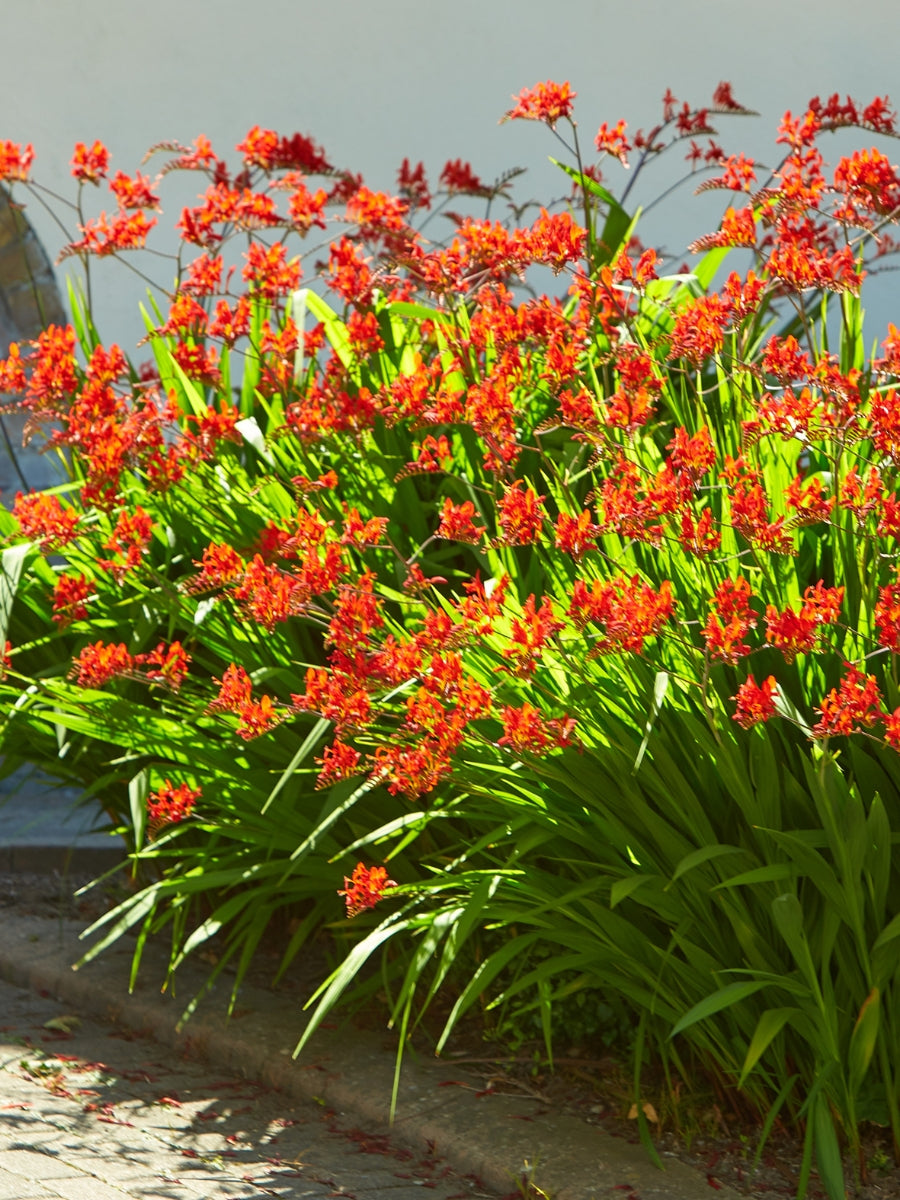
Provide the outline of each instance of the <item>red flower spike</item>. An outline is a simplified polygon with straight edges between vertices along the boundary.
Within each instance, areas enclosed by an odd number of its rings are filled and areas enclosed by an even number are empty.
[[[130,214],[120,211],[109,216],[104,212],[80,228],[84,236],[79,240],[68,244],[59,256],[59,261],[76,254],[91,254],[99,258],[123,251],[144,248],[149,230],[158,223],[156,218],[147,218],[141,210]]]
[[[316,782],[316,787],[321,788],[329,786],[341,780],[354,777],[359,774],[359,766],[361,757],[358,751],[336,738],[332,745],[323,749],[322,758],[315,760],[320,763],[322,768]]]
[[[585,509],[576,518],[564,512],[559,514],[555,528],[555,547],[579,560],[588,551],[597,549],[596,537],[600,532],[600,527],[592,521],[590,511]]]
[[[137,172],[133,180],[123,172],[119,170],[109,184],[109,188],[116,197],[120,209],[126,210],[149,209],[159,210],[160,197],[152,191],[151,179]]]
[[[900,750],[900,706],[890,714],[885,717],[885,741],[896,750]]]
[[[766,640],[780,650],[789,663],[799,653],[809,653],[815,646],[818,630],[821,625],[834,623],[839,619],[845,590],[841,587],[826,588],[820,580],[816,586],[806,588],[800,611],[796,614],[790,607],[781,613],[772,605],[767,606],[766,615],[767,625]]]
[[[106,645],[99,641],[84,648],[74,660],[70,675],[76,675],[79,686],[99,689],[116,676],[132,673],[135,664],[134,660],[123,643]]]
[[[567,614],[582,628],[591,623],[600,624],[603,630],[592,651],[593,655],[625,652],[642,653],[647,637],[658,635],[663,625],[674,615],[675,604],[670,581],[663,581],[658,591],[643,583],[637,575],[630,578],[622,576],[609,581],[576,579],[572,591],[571,601]]]
[[[571,88],[568,81],[561,84],[548,81],[522,90],[518,97],[513,97],[516,102],[513,108],[507,112],[502,120],[523,119],[545,121],[552,129],[558,120],[571,118],[573,103],[577,95]]]
[[[446,496],[441,511],[441,520],[435,536],[442,539],[477,544],[481,539],[487,527],[474,524],[475,508],[473,501],[465,501],[459,505],[454,504],[450,498]]]
[[[68,544],[77,536],[80,517],[74,509],[64,509],[57,496],[42,492],[24,494],[18,491],[13,506],[13,516],[17,521],[24,537],[40,541],[42,548],[60,548]]]
[[[493,189],[486,185],[482,181],[474,172],[470,164],[459,159],[446,162],[438,181],[450,196],[457,194],[468,195],[483,198],[489,198],[493,193]]]
[[[838,688],[833,688],[822,701],[820,708],[821,720],[812,728],[812,737],[817,738],[836,736],[847,736],[861,728],[868,728],[882,716],[881,699],[875,676],[865,675],[853,664],[845,663],[845,673]]]
[[[751,589],[746,580],[740,575],[736,580],[726,579],[716,590],[711,611],[703,631],[708,650],[715,660],[733,664],[751,652],[751,647],[743,640],[757,624],[757,615],[750,607]]]
[[[92,592],[94,586],[85,576],[64,574],[59,576],[53,590],[53,607],[52,618],[61,629],[75,621],[85,619],[88,615],[86,603]]]
[[[705,360],[720,352],[724,344],[724,334],[732,318],[732,306],[728,299],[713,293],[690,302],[676,314],[672,330],[669,359],[683,358],[693,366],[698,366]]]
[[[26,144],[23,149],[21,144],[10,141],[0,141],[0,181],[17,181],[26,182],[29,177],[29,169],[34,158],[33,144]]]
[[[501,541],[507,545],[525,545],[532,544],[540,539],[546,513],[542,503],[545,497],[537,494],[533,489],[525,485],[523,480],[516,480],[514,484],[507,488],[497,506],[498,523],[501,531]]]
[[[196,801],[201,795],[201,788],[192,789],[186,784],[180,784],[175,788],[167,778],[162,786],[148,796],[147,805],[148,818],[153,832],[157,832],[161,826],[180,823],[192,814]]]
[[[766,721],[776,715],[777,684],[774,676],[770,676],[757,685],[752,674],[740,687],[734,698],[737,702],[737,709],[733,717],[743,728],[748,729],[755,725]]]
[[[149,681],[162,683],[175,691],[179,689],[187,674],[191,659],[179,641],[174,641],[168,647],[162,642],[151,652],[135,660],[146,668],[146,677]]]
[[[595,138],[595,146],[598,152],[608,154],[619,159],[623,167],[627,168],[629,164],[627,156],[633,147],[626,137],[625,132],[627,125],[624,120],[619,120],[611,130],[606,122],[601,125]]]
[[[89,149],[83,142],[76,143],[70,166],[72,175],[81,183],[89,182],[95,185],[99,184],[101,179],[105,178],[109,160],[109,153],[106,147],[98,139]]]
[[[323,150],[309,138],[297,133],[289,137],[281,136],[271,130],[264,130],[255,125],[247,134],[244,140],[236,146],[237,151],[243,154],[245,163],[249,166],[255,166],[267,171],[285,169],[298,171],[308,175],[326,173],[332,170]]]
[[[874,611],[874,620],[879,633],[879,645],[900,654],[900,574],[896,582],[879,588],[878,598]]]
[[[522,675],[532,674],[550,638],[565,627],[565,623],[554,617],[552,604],[549,598],[544,597],[538,609],[533,593],[524,602],[521,618],[514,618],[511,624],[510,639],[511,645],[503,650],[503,657],[511,661],[514,673]]]
[[[362,912],[373,908],[383,898],[386,891],[399,886],[388,877],[387,869],[383,867],[374,867],[368,868],[360,861],[349,878],[345,877],[343,889],[338,890],[337,894],[345,898],[347,917],[351,918],[358,915]]]

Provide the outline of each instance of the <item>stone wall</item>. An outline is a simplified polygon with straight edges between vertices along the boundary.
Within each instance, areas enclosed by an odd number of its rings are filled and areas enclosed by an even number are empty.
[[[7,191],[0,187],[0,353],[6,356],[10,342],[33,340],[46,325],[67,323],[67,317],[48,257],[24,215],[11,201]],[[39,453],[40,438],[23,448],[22,439],[24,418],[14,414],[2,414],[0,433],[0,503],[10,506],[17,490],[46,487],[61,480],[59,470],[51,458]]]

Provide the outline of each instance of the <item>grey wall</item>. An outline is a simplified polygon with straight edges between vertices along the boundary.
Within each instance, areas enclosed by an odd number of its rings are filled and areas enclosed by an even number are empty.
[[[864,100],[886,92],[899,102],[900,5],[894,0],[720,0],[571,0],[556,5],[532,0],[315,0],[153,0],[29,0],[4,11],[4,103],[0,136],[36,144],[36,173],[48,186],[71,196],[67,165],[75,140],[103,139],[114,152],[114,166],[132,173],[145,147],[166,137],[187,141],[204,131],[224,154],[253,124],[314,134],[337,163],[363,172],[371,186],[390,187],[401,158],[422,159],[435,172],[448,157],[468,157],[483,176],[513,165],[529,165],[532,190],[546,196],[558,185],[545,159],[557,150],[547,130],[529,123],[497,124],[513,93],[542,79],[569,79],[578,92],[577,113],[586,143],[603,120],[629,119],[632,129],[655,121],[666,86],[695,103],[707,101],[719,80],[730,79],[738,99],[762,112],[762,119],[722,124],[725,144],[772,161],[775,126],[785,109],[802,110],[811,95],[847,91]],[[104,337],[130,345],[143,331],[134,311],[144,285],[114,265],[103,274],[97,305]],[[673,248],[715,224],[720,198],[711,204],[673,204],[646,228],[646,240],[663,240]],[[29,213],[54,258],[62,239],[47,215],[33,208]],[[160,222],[170,226],[197,188],[189,179]],[[662,164],[641,199],[673,179],[677,163]],[[893,305],[893,287],[881,287],[878,302],[882,329]],[[169,268],[156,262],[152,268],[163,283]]]

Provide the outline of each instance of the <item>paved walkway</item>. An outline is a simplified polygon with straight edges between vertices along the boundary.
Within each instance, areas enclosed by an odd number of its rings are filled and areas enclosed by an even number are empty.
[[[715,1186],[718,1200],[739,1200],[736,1193],[670,1157],[664,1173],[653,1167],[643,1149],[527,1096],[494,1093],[457,1063],[406,1057],[399,1087],[396,1122],[388,1124],[396,1035],[370,1033],[343,1025],[319,1029],[299,1062],[291,1058],[314,979],[289,977],[277,991],[245,983],[233,1019],[223,1013],[229,984],[223,981],[182,1031],[176,1027],[186,1001],[200,989],[209,967],[189,961],[178,971],[179,995],[159,994],[167,957],[164,945],[150,941],[133,995],[128,985],[132,945],[126,937],[76,974],[72,968],[87,946],[78,940],[85,922],[19,912],[13,884],[0,920],[0,1200],[160,1200],[347,1197],[410,1200],[427,1192],[439,1200],[522,1196],[524,1200],[701,1200]],[[0,782],[0,871],[48,871],[62,887],[60,872],[102,871],[122,860],[117,840],[91,831],[100,810],[72,809],[72,792],[54,790],[38,778],[24,781],[18,794]]]
[[[0,982],[0,1200],[127,1200],[249,1200],[259,1198],[389,1197],[393,1200],[420,1200],[424,1188],[436,1200],[472,1200],[493,1195],[477,1179],[460,1177],[438,1155],[411,1152],[384,1136],[366,1135],[323,1104],[301,1104],[258,1083],[218,1076],[205,1065],[171,1053],[153,1041],[66,1012],[58,1002]]]

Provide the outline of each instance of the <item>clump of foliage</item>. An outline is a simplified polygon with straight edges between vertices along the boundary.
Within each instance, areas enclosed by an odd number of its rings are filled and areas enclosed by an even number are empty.
[[[636,240],[636,219],[581,153],[569,84],[526,88],[506,117],[543,122],[565,147],[570,199],[519,225],[489,216],[510,198],[511,176],[487,185],[465,162],[447,162],[434,195],[423,165],[402,164],[396,195],[372,191],[307,138],[251,129],[233,169],[206,142],[158,147],[170,156],[157,178],[113,176],[102,145],[76,149],[80,230],[65,251],[84,262],[141,251],[168,172],[194,170],[206,190],[181,216],[174,288],[157,291],[146,321],[153,362],[139,366],[99,340],[87,303],[75,301],[73,328],[52,328],[0,364],[0,390],[14,394],[70,472],[67,485],[18,498],[3,522],[4,753],[33,759],[102,795],[155,876],[98,924],[93,954],[136,926],[135,971],[147,935],[169,927],[172,968],[218,933],[239,982],[274,915],[291,904],[299,913],[282,968],[344,902],[368,929],[320,991],[304,1041],[373,954],[388,949],[401,1042],[442,986],[459,989],[438,1047],[479,997],[538,1014],[551,1053],[555,1005],[581,992],[616,998],[635,1014],[634,1101],[646,1141],[640,1080],[647,1061],[661,1062],[673,1087],[710,1071],[771,1126],[777,1117],[805,1130],[801,1195],[815,1159],[830,1196],[843,1196],[842,1144],[864,1169],[859,1124],[878,1119],[900,1140],[900,1029],[896,1013],[900,878],[893,842],[900,828],[900,571],[900,331],[867,355],[860,302],[867,262],[893,245],[884,227],[900,213],[900,174],[879,149],[857,150],[826,170],[820,139],[846,126],[895,137],[888,102],[817,101],[778,128],[779,161],[771,169],[720,149],[712,121],[746,113],[723,83],[709,108],[682,106],[667,92],[661,122],[647,135],[604,123],[593,141],[602,163],[644,165],[680,145],[701,188],[728,196],[719,228],[695,242],[696,265],[682,270]],[[28,193],[32,150],[3,143],[0,176]],[[115,214],[83,217],[84,190],[109,180]],[[463,982],[453,972],[473,938],[483,939],[478,968]],[[427,222],[442,207],[452,234],[430,241]],[[559,279],[558,296],[535,290],[549,269]]]

